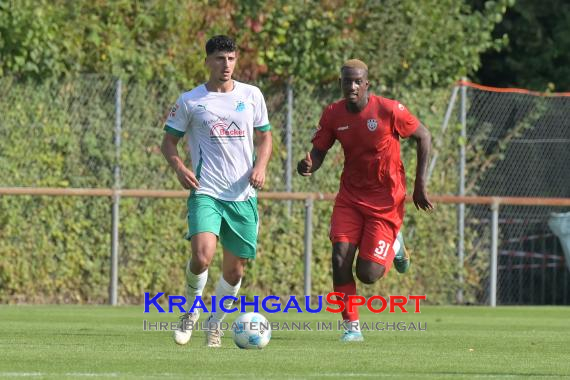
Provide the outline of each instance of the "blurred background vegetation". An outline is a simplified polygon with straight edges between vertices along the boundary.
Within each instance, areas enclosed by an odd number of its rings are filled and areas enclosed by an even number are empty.
[[[442,136],[439,131],[453,82],[464,76],[490,84],[530,87],[536,90],[568,89],[568,46],[570,22],[565,1],[548,0],[549,6],[539,6],[531,1],[428,0],[424,1],[305,0],[135,1],[0,0],[0,186],[112,187],[114,104],[116,79],[124,81],[122,156],[123,188],[180,189],[159,152],[164,116],[179,94],[205,81],[204,44],[214,34],[228,34],[238,40],[239,58],[235,78],[258,85],[265,94],[275,135],[267,191],[284,191],[286,87],[289,82],[294,90],[293,163],[310,148],[310,139],[324,105],[339,98],[337,83],[339,65],[346,59],[357,57],[368,63],[373,92],[404,102],[442,143],[440,158],[429,190],[433,194],[455,194],[457,186],[457,126],[451,125],[448,135]],[[0,302],[105,302],[107,297],[111,217],[109,199],[89,198],[5,197],[0,198]],[[185,229],[185,202],[181,200],[122,199],[121,208],[120,302],[141,302],[144,291],[183,292],[183,270],[190,246],[182,239]],[[455,207],[442,205],[430,216],[408,208],[404,230],[416,262],[408,276],[390,275],[384,282],[362,289],[362,294],[428,294],[432,303],[453,303],[457,275]],[[244,294],[302,294],[304,204],[296,202],[289,217],[285,202],[260,200],[261,225],[258,258],[249,270],[243,288]],[[328,227],[332,203],[316,201],[314,214],[313,261],[313,294],[322,294],[330,290]],[[343,152],[335,145],[321,171],[309,180],[294,176],[293,191],[333,192],[337,191]],[[465,300],[475,302],[481,281],[477,269],[484,263],[472,263],[466,275]],[[410,182],[415,176],[415,145],[403,141],[403,157]],[[214,263],[211,274],[219,274],[219,262]]]

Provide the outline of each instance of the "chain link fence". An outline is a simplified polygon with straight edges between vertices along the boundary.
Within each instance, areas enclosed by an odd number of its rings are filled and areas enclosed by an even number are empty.
[[[462,82],[462,93],[451,106],[453,120],[464,125],[463,140],[464,147],[460,154],[460,193],[463,188],[463,195],[570,198],[570,171],[567,166],[570,159],[570,96],[553,94],[538,94],[527,91],[489,88]],[[499,212],[499,231],[497,289],[497,304],[570,304],[570,266],[566,265],[560,242],[548,227],[548,222],[553,212],[559,213],[568,211],[568,207],[519,206],[501,205]],[[492,284],[489,255],[491,240],[491,209],[485,205],[467,205],[463,215],[465,247],[459,256],[464,258],[465,276],[478,275],[483,284]],[[476,298],[467,301],[490,303],[490,286],[484,286],[476,293]]]
[[[0,102],[0,187],[102,188],[181,190],[180,185],[160,152],[164,121],[169,110],[183,90],[171,82],[140,82],[97,75],[84,75],[75,78],[41,83],[19,82],[13,78],[0,78],[0,88],[4,94]],[[0,300],[10,302],[106,302],[114,273],[109,273],[110,259],[113,204],[107,198],[85,197],[60,197],[0,196]],[[138,302],[145,291],[163,291],[170,294],[180,294],[184,278],[184,263],[189,255],[189,247],[183,236],[186,229],[186,203],[178,199],[125,198],[120,200],[119,296],[119,303]],[[297,86],[295,104],[300,108],[291,116],[291,148],[286,150],[287,113],[293,108],[286,95],[286,85],[272,87],[257,83],[264,91],[273,126],[274,150],[266,186],[272,191],[286,191],[286,171],[295,190],[302,191],[322,187],[314,182],[300,180],[292,174],[293,161],[307,148],[323,104],[333,100],[336,93],[323,88]],[[268,263],[252,269],[249,287],[254,295],[267,290],[268,275],[277,267],[288,267],[287,258],[302,263],[303,202],[291,202],[260,200],[260,215],[266,222],[261,232],[265,241],[273,241],[272,234],[282,237],[277,243],[262,244],[257,256],[271,258],[280,252],[279,265]],[[303,294],[302,266],[292,277],[272,281],[272,292],[284,294]],[[316,221],[316,225],[327,223],[330,204],[315,208],[324,216]],[[213,279],[218,275],[220,255],[216,255],[211,271]],[[328,279],[327,272],[315,277],[323,290]],[[330,178],[328,191],[335,191],[338,179]],[[178,147],[183,157],[190,159],[184,153],[185,143]],[[286,151],[292,152],[288,161]]]
[[[159,151],[167,112],[182,90],[168,81],[145,83],[95,75],[85,75],[57,82],[19,83],[11,78],[0,78],[0,187],[45,187],[150,189],[180,190],[179,184]],[[0,292],[1,302],[106,302],[110,280],[109,255],[111,244],[111,203],[105,198],[4,196],[0,198]],[[522,93],[501,93],[471,86],[466,88],[465,195],[570,197],[570,171],[564,169],[569,157],[568,97],[543,97]],[[373,287],[362,287],[361,294],[427,294],[436,303],[453,303],[458,286],[465,293],[462,302],[489,303],[491,214],[487,206],[467,206],[465,216],[464,272],[457,265],[453,215],[455,206],[441,204],[432,216],[420,214],[408,207],[404,233],[416,260],[410,275],[401,277],[391,275]],[[140,302],[145,291],[181,294],[189,248],[183,237],[186,226],[186,208],[180,199],[126,199],[121,199],[119,303]],[[565,210],[538,206],[501,206],[498,290],[499,303],[569,303],[569,280],[560,245],[546,225],[550,212]],[[294,163],[310,149],[310,140],[324,106],[341,96],[335,84],[320,86],[293,82],[291,97],[286,84],[275,86],[258,83],[266,98],[274,133],[274,150],[266,185],[270,191],[336,192],[344,156],[338,143],[331,149],[321,170],[309,179],[294,175]],[[261,200],[259,205],[262,224],[258,257],[244,282],[244,293],[285,295],[303,293],[303,223],[306,211],[303,202]],[[430,192],[449,193],[448,177],[456,184],[457,173],[451,169],[462,159],[456,155],[458,122],[443,134],[433,128],[443,116],[444,92],[440,108],[425,100],[438,98],[433,90],[416,100],[421,120],[430,126],[440,149]],[[327,234],[332,206],[328,201],[314,203],[313,294],[322,294],[330,290],[330,245]],[[413,178],[414,144],[402,143],[409,178]],[[210,268],[213,279],[219,274],[219,254]],[[454,103],[451,120],[460,120],[461,107]],[[211,281],[206,291],[214,289]]]

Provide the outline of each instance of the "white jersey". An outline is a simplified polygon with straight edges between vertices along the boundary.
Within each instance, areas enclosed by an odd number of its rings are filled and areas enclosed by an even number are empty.
[[[209,92],[205,85],[201,85],[181,95],[172,109],[166,122],[165,131],[181,137],[186,134],[191,157],[193,169],[200,183],[197,194],[206,194],[218,199],[232,201],[243,201],[257,194],[249,182],[254,160],[254,145],[253,140],[254,128],[270,129],[266,105],[262,93],[257,87],[239,82],[234,80],[234,89],[229,92]]]

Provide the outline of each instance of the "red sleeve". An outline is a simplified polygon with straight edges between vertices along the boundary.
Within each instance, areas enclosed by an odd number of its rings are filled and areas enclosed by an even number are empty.
[[[334,130],[330,122],[331,118],[330,116],[332,112],[332,106],[328,105],[323,112],[316,131],[312,139],[313,147],[320,151],[325,152],[331,148],[335,141]]]
[[[418,119],[413,115],[409,112],[407,108],[399,102],[395,101],[392,112],[393,112],[394,123],[393,124],[396,133],[400,136],[404,138],[408,137],[414,133],[418,127],[420,123]]]

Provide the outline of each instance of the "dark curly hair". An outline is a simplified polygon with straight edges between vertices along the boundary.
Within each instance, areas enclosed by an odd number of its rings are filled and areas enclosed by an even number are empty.
[[[213,37],[208,40],[205,47],[207,56],[211,54],[218,51],[223,52],[236,52],[236,45],[234,40],[227,36],[223,35],[218,35]]]

